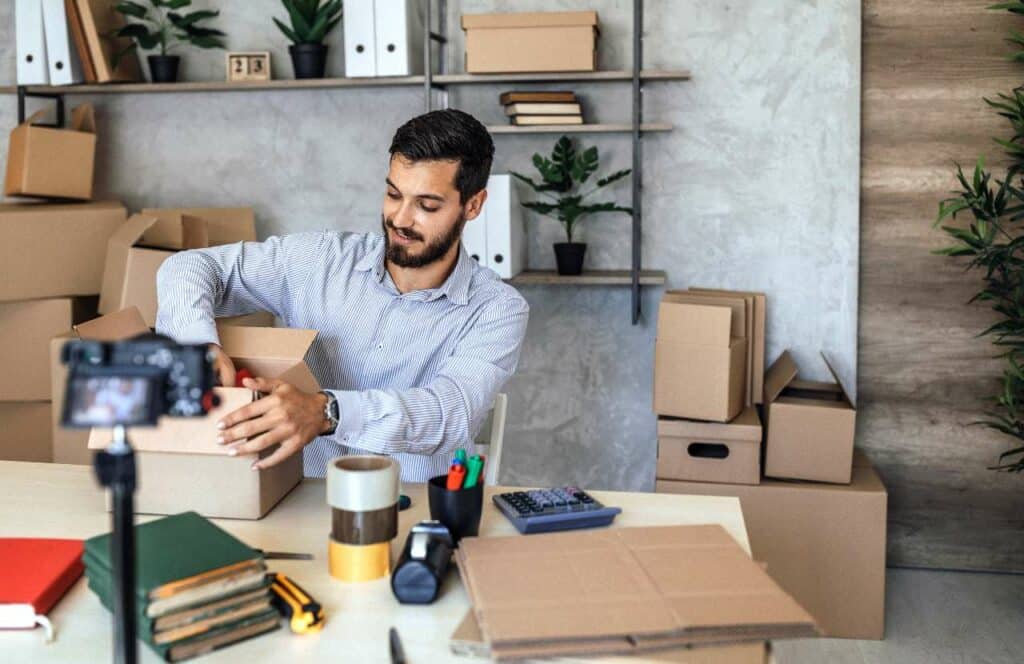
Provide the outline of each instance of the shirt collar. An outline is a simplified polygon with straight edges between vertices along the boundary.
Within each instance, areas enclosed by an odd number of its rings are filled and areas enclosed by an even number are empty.
[[[457,305],[468,305],[468,294],[474,271],[474,260],[460,243],[459,253],[455,268],[446,280],[440,287],[427,291],[426,301],[432,301],[444,296]],[[384,261],[385,255],[385,243],[382,237],[373,250],[364,255],[355,265],[356,270],[365,272],[372,270],[378,282],[382,282],[386,273]]]

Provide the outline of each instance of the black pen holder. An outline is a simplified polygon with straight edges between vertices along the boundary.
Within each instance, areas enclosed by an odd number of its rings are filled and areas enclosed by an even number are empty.
[[[447,490],[447,474],[431,478],[428,482],[428,498],[431,518],[444,524],[449,530],[456,546],[462,537],[478,535],[482,511],[484,491],[483,482],[478,482],[473,488],[454,490]]]

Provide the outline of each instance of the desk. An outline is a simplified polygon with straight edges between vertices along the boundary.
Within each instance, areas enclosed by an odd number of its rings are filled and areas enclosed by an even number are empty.
[[[243,662],[247,664],[321,661],[344,662],[388,662],[387,629],[394,625],[399,631],[410,664],[483,661],[454,656],[448,650],[449,637],[470,606],[457,573],[452,573],[437,603],[427,606],[402,606],[392,597],[388,579],[359,584],[340,583],[329,577],[325,558],[330,521],[323,480],[306,479],[269,514],[260,521],[215,520],[221,526],[253,547],[275,551],[312,552],[314,561],[267,561],[271,569],[291,576],[323,604],[328,622],[319,634],[295,637],[286,628],[201,658],[199,662]],[[0,462],[0,537],[52,537],[87,538],[110,530],[103,491],[95,484],[90,467],[55,464]],[[0,649],[5,663],[109,662],[111,650],[111,617],[81,579],[49,614],[59,633],[55,643],[44,644],[41,630],[0,632]],[[749,552],[749,544],[738,498],[592,491],[597,500],[623,508],[612,527],[719,523]],[[429,515],[424,485],[405,485],[402,490],[412,498],[412,508],[400,513],[399,536],[393,543],[393,555],[396,560],[410,527]],[[511,535],[517,532],[490,501],[490,494],[507,489],[488,487],[481,526],[483,536]],[[140,642],[141,662],[162,661]],[[140,516],[139,523],[158,517]]]

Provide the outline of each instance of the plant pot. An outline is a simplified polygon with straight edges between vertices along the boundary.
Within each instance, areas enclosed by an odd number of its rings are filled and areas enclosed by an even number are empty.
[[[147,57],[150,69],[152,83],[173,83],[177,81],[179,72],[180,56],[172,55],[150,55]]]
[[[558,274],[563,275],[578,275],[582,273],[585,254],[587,245],[584,243],[573,243],[556,243],[553,245],[556,257],[557,269]]]
[[[325,74],[327,51],[327,46],[323,44],[296,44],[289,47],[295,79],[315,79],[324,78]]]

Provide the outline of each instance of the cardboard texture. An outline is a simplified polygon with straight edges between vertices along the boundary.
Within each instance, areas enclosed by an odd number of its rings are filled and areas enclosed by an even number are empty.
[[[887,491],[867,457],[858,452],[854,458],[853,474],[849,486],[764,479],[759,486],[747,486],[659,480],[655,491],[666,493],[740,497],[754,558],[767,564],[768,573],[813,616],[827,637],[863,639],[883,639],[885,623],[885,572]]]
[[[465,65],[467,73],[554,72],[593,71],[597,69],[597,39],[599,35],[599,24],[597,11],[462,15],[462,27],[465,32]]]
[[[760,483],[762,427],[756,408],[750,405],[730,423],[717,423],[671,418],[658,418],[658,454],[656,470],[657,478],[747,484]]]
[[[51,338],[66,331],[75,324],[95,317],[97,299],[93,297],[61,298],[4,303],[0,303],[0,365],[4,368],[0,383],[0,401],[48,401],[52,398],[49,356],[49,347]]]
[[[53,458],[51,432],[48,424],[50,403],[45,401],[34,402],[0,402],[0,430],[3,434],[0,438],[0,460],[40,462],[50,462]]]
[[[763,398],[765,367],[766,313],[767,298],[764,293],[744,291],[732,291],[699,287],[691,287],[688,292],[693,293],[703,293],[733,296],[741,296],[749,303],[748,310],[752,315],[748,321],[748,330],[752,330],[752,336],[748,335],[751,342],[752,353],[751,382],[754,403],[759,404],[763,403]]]
[[[144,233],[139,244],[150,247],[170,249],[184,249],[223,245],[239,241],[256,241],[255,216],[252,208],[241,207],[239,208],[145,208],[139,213],[145,216],[155,217],[159,221]],[[185,222],[186,217],[200,221],[206,237],[204,244],[198,244],[196,240],[185,233],[188,226]]]
[[[455,555],[481,629],[495,658],[545,656],[549,650],[586,642],[585,654],[617,654],[696,643],[733,643],[815,635],[816,629],[810,615],[783,592],[719,525],[628,528],[545,534],[528,537],[463,538]]]
[[[108,240],[126,219],[126,209],[116,201],[68,205],[0,204],[0,262],[4,269],[4,278],[0,280],[0,301],[7,301],[100,294],[104,267],[101,258],[106,254]]]
[[[787,350],[771,367],[765,381],[766,424],[767,428],[765,447],[765,475],[770,477],[840,483],[850,483],[856,424],[856,407],[836,377],[836,383],[827,383],[796,380],[797,368]],[[823,355],[826,364],[835,378],[835,371]]]
[[[70,127],[64,128],[42,127],[35,124],[43,121],[44,111],[35,113],[14,129],[10,135],[4,193],[8,196],[25,196],[64,199],[88,200],[92,198],[96,145],[95,115],[91,105],[83,104],[72,110]]]
[[[744,308],[743,302],[737,301],[726,305],[696,304],[687,296],[666,293],[659,308],[655,352],[654,391],[654,410],[658,415],[725,422],[729,421],[741,412],[745,403],[747,338],[735,334],[745,329],[745,322],[733,315]]]

